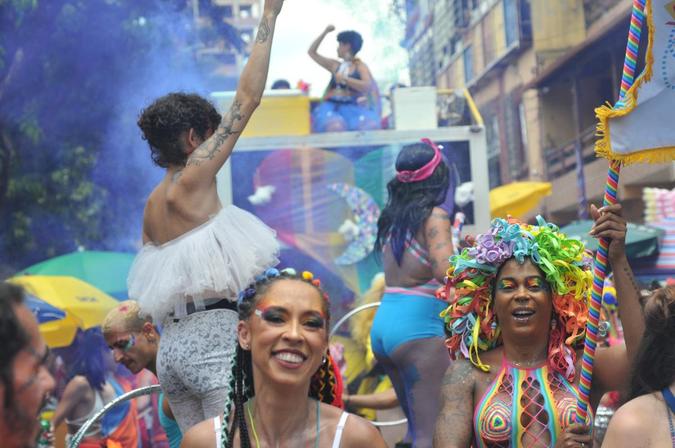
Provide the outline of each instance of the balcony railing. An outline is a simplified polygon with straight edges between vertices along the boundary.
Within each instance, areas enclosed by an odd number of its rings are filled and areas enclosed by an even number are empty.
[[[544,150],[546,171],[548,180],[553,180],[558,178],[575,169],[576,169],[576,164],[575,145],[577,140],[576,138],[560,146],[552,148],[547,148]],[[582,159],[584,164],[592,162],[596,157],[594,150],[595,134],[595,125],[581,132],[580,140],[582,151]]]

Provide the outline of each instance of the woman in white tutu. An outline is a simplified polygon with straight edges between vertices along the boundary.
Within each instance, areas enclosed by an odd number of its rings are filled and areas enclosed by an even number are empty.
[[[275,23],[284,0],[265,0],[264,10],[252,52],[242,74],[232,106],[223,119],[209,102],[195,94],[172,93],[158,99],[141,113],[138,124],[150,146],[154,162],[166,169],[166,175],[147,199],[143,225],[143,247],[132,266],[128,281],[130,298],[138,300],[142,311],[164,326],[157,359],[157,371],[160,382],[182,431],[207,418],[218,415],[223,411],[230,381],[231,363],[235,353],[237,317],[236,300],[238,292],[249,284],[255,276],[276,263],[279,247],[273,231],[252,215],[233,206],[222,207],[216,191],[216,174],[230,155],[239,136],[261,99],[266,82]]]

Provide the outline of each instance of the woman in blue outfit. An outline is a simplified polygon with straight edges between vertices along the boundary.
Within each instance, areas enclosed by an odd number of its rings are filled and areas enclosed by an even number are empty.
[[[326,35],[335,30],[335,26],[329,25],[315,40],[308,51],[309,56],[316,62],[332,74],[331,80],[325,92],[323,100],[314,110],[312,114],[312,126],[313,132],[333,132],[377,129],[381,128],[380,117],[380,101],[378,89],[366,64],[356,57],[362,46],[363,40],[360,34],[354,31],[343,31],[337,35],[338,44],[337,53],[340,60],[330,58],[319,55],[317,50]]]
[[[448,305],[435,297],[435,292],[443,283],[449,259],[453,252],[450,217],[446,211],[439,207],[445,200],[449,185],[449,171],[437,146],[427,138],[420,143],[404,146],[396,160],[397,176],[388,183],[388,201],[378,222],[378,233],[375,250],[382,255],[386,286],[382,302],[376,314],[371,331],[371,340],[373,352],[392,380],[398,399],[408,420],[408,430],[404,442],[417,447],[431,447],[435,421],[440,408],[439,394],[443,372],[449,365],[450,359],[444,341],[443,321],[438,315]]]

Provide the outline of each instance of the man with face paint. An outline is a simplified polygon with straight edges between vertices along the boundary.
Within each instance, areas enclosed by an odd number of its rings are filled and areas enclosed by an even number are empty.
[[[160,336],[156,328],[148,318],[141,317],[139,303],[129,300],[121,303],[107,314],[102,325],[103,336],[112,352],[115,362],[122,364],[133,373],[137,374],[146,368],[156,376],[156,362]],[[169,405],[163,394],[159,395],[158,406],[159,422],[166,433],[171,448],[178,448],[183,437]]]
[[[47,397],[54,388],[55,382],[46,365],[49,354],[48,349],[39,331],[37,322],[29,308],[23,303],[24,297],[23,292],[19,287],[3,282],[0,285],[0,357],[0,440],[3,448],[27,448],[35,446],[40,429],[38,417]]]

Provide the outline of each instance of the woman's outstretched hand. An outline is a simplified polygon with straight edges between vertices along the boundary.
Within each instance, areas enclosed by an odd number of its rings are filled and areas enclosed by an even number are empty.
[[[595,222],[591,229],[590,235],[597,238],[605,238],[609,239],[608,258],[611,261],[618,260],[626,256],[625,247],[625,241],[627,229],[626,221],[622,216],[622,206],[619,204],[613,204],[598,209],[595,205],[591,205],[590,209],[591,215]]]
[[[329,25],[325,28],[324,33],[330,33],[334,31],[336,29],[334,25]]]

